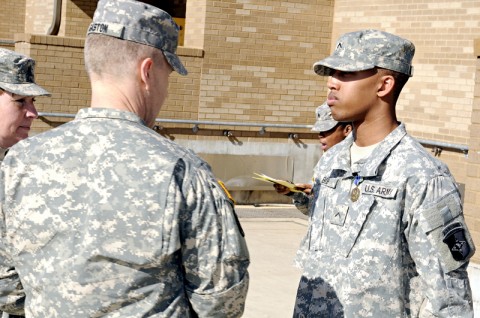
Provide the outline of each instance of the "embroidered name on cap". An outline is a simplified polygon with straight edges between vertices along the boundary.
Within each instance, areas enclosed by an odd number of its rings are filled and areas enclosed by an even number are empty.
[[[108,25],[103,23],[92,23],[89,27],[88,32],[96,32],[107,33],[108,29]]]
[[[394,198],[397,192],[397,188],[384,186],[382,185],[364,183],[363,192],[365,194],[369,194],[374,195],[385,198]]]

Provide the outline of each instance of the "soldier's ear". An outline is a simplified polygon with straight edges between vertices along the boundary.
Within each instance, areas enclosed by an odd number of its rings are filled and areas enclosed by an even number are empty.
[[[343,132],[345,137],[351,132],[353,128],[352,125],[349,124],[345,126]]]
[[[146,58],[141,61],[139,66],[140,78],[142,84],[147,91],[149,90],[151,83],[152,74],[151,74],[153,67],[153,60],[150,58]]]
[[[393,76],[388,74],[384,74],[386,75],[381,75],[379,78],[377,94],[380,97],[384,97],[389,94],[393,92],[395,83],[395,80]]]

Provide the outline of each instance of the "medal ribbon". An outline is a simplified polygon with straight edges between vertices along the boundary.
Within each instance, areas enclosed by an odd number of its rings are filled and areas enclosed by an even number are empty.
[[[362,178],[358,175],[356,175],[354,179],[354,184],[357,188],[358,186],[362,180]]]
[[[355,186],[353,189],[352,188],[350,199],[351,197],[352,202],[356,202],[358,199],[360,195],[360,190],[358,186],[362,182],[362,178],[358,175],[355,175],[354,181],[353,182]]]

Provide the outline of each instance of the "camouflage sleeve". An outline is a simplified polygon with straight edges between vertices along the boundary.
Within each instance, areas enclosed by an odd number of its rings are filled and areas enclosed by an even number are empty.
[[[170,204],[176,205],[181,211],[180,218],[181,246],[185,280],[185,289],[193,309],[199,317],[241,317],[243,313],[249,279],[247,268],[249,264],[249,256],[244,235],[239,222],[235,214],[232,202],[228,199],[205,163],[199,167],[183,167],[179,164],[175,171],[175,181],[171,184],[169,195]]]
[[[25,295],[18,275],[14,267],[8,265],[8,263],[4,257],[0,256],[2,259],[0,262],[0,311],[0,315],[2,311],[17,315],[24,315],[24,307]]]
[[[422,189],[418,189],[413,210],[409,211],[411,225],[407,230],[406,236],[410,253],[425,288],[423,292],[426,298],[422,306],[419,317],[473,317],[473,309],[472,294],[466,269],[470,258],[473,254],[475,249],[463,216],[459,193],[453,179],[446,177],[438,177],[429,181]]]
[[[14,314],[23,315],[24,311],[24,304],[25,296],[19,276],[15,269],[12,265],[12,261],[10,257],[7,253],[3,242],[5,242],[6,229],[4,212],[3,208],[4,196],[4,177],[3,170],[0,174],[0,241],[1,239],[0,246],[0,312],[3,311]]]
[[[292,199],[293,203],[298,210],[303,214],[308,216],[310,207],[311,196],[308,195],[302,192],[296,192],[292,197]]]
[[[311,192],[308,196],[306,193],[300,192],[294,194],[292,199],[294,204],[299,211],[303,214],[307,216],[309,216],[313,208],[313,206],[316,200],[316,196],[314,195],[318,194],[318,190],[320,186],[319,180],[315,178],[315,174],[313,180],[314,181],[313,186],[311,190]],[[315,173],[319,170],[316,167]],[[317,162],[317,166],[315,166],[318,167],[318,163]]]

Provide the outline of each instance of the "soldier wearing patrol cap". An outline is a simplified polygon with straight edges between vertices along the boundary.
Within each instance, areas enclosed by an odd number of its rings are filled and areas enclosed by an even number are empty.
[[[326,101],[324,103],[317,107],[315,111],[316,119],[316,120],[311,130],[317,132],[323,132],[328,131],[332,129],[340,123],[332,117],[331,111]]]
[[[3,159],[4,152],[10,147],[19,141],[27,138],[33,121],[38,115],[34,103],[36,97],[50,95],[47,91],[35,83],[34,76],[34,71],[35,61],[29,57],[7,49],[0,48],[0,160]]]
[[[472,296],[467,271],[468,263],[475,249],[463,215],[460,195],[455,181],[445,164],[432,156],[413,138],[407,134],[404,124],[397,121],[394,107],[404,85],[413,73],[412,61],[415,49],[411,41],[380,30],[362,30],[344,34],[338,40],[332,55],[313,64],[316,74],[328,77],[328,104],[336,121],[353,121],[354,131],[345,140],[323,155],[315,172],[314,194],[316,199],[311,211],[309,229],[302,248],[308,251],[300,260],[304,270],[297,293],[293,317],[473,317]]]
[[[326,102],[316,108],[316,121],[311,131],[319,132],[319,139],[321,147],[324,152],[345,139],[352,130],[352,126],[350,122],[340,122],[334,119],[331,112],[330,108]]]
[[[91,108],[80,110],[73,121],[19,143],[12,148],[5,158],[1,173],[4,184],[0,189],[1,218],[0,275],[0,309],[13,312],[24,304],[26,316],[37,317],[240,317],[243,313],[248,285],[249,255],[241,227],[235,215],[233,205],[214,177],[209,166],[192,152],[159,135],[150,129],[167,94],[168,79],[173,70],[182,75],[188,73],[176,54],[178,27],[166,12],[138,1],[124,0],[100,0],[88,31],[85,46],[85,64],[92,86]]]
[[[316,120],[311,130],[319,133],[320,146],[323,152],[325,152],[332,147],[345,139],[352,130],[352,125],[348,122],[339,122],[333,119],[330,109],[326,102],[323,103],[315,109]],[[310,183],[305,184],[299,183],[295,185],[300,189],[304,189],[300,192],[292,192],[285,186],[278,184],[273,185],[277,193],[291,196],[293,203],[299,211],[308,216],[310,208],[312,189],[312,184]]]
[[[40,96],[49,96],[50,93],[35,83],[34,74],[35,61],[31,58],[22,54],[6,49],[0,47],[0,161],[2,161],[5,154],[12,145],[28,137],[33,120],[37,118],[38,114],[34,104],[35,97]],[[11,315],[4,312],[1,316],[5,318],[9,317],[12,318],[23,316]]]

